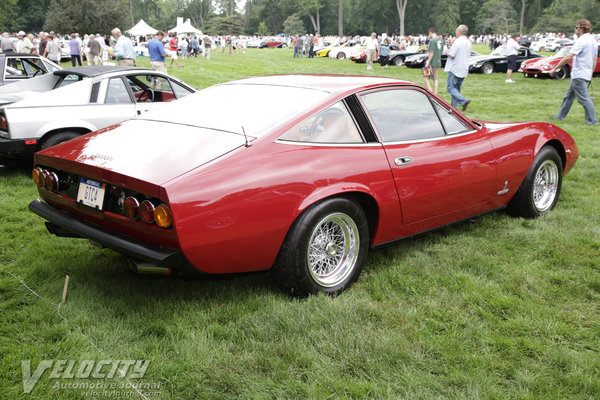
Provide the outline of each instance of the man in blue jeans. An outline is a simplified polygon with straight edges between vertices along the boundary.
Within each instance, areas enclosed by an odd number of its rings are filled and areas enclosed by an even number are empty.
[[[584,108],[585,112],[585,122],[589,125],[597,125],[599,124],[591,97],[590,96],[587,87],[591,80],[597,63],[598,43],[591,34],[591,24],[589,20],[585,19],[581,19],[577,21],[576,32],[579,36],[568,55],[566,56],[548,73],[553,77],[556,71],[573,59],[571,71],[571,82],[568,88],[557,116],[550,116],[551,119],[563,120],[567,117],[575,97]]]
[[[448,52],[448,57],[444,72],[448,72],[447,85],[447,91],[451,96],[451,104],[455,109],[460,104],[465,112],[471,100],[466,99],[461,93],[461,89],[464,78],[467,76],[469,69],[469,59],[472,47],[470,40],[467,38],[468,28],[466,25],[459,25],[456,31],[456,39]]]

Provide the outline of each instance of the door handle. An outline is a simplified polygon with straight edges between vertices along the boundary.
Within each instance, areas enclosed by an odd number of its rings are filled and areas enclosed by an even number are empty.
[[[396,157],[394,161],[397,166],[400,166],[408,164],[412,162],[413,160],[413,158],[412,157],[404,156],[402,157]]]

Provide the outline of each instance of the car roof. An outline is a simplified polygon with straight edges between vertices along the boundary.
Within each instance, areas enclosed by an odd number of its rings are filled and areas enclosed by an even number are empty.
[[[88,66],[74,67],[63,69],[59,71],[55,71],[53,75],[64,76],[72,74],[84,77],[94,77],[110,73],[125,71],[154,71],[148,68],[144,68],[123,66],[114,66],[103,65],[99,66]]]
[[[327,92],[342,92],[378,86],[396,84],[415,85],[411,82],[390,78],[371,76],[338,75],[328,74],[297,74],[295,75],[275,75],[252,77],[224,83],[233,85],[238,84],[246,84],[284,86],[326,91]]]

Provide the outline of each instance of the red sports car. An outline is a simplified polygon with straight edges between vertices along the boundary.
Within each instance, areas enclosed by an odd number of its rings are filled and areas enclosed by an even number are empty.
[[[379,77],[307,75],[254,77],[214,86],[138,117],[36,153],[33,174],[41,199],[31,202],[29,208],[44,219],[50,232],[62,236],[86,238],[128,256],[140,270],[150,269],[184,275],[195,273],[216,274],[271,270],[274,280],[287,292],[300,297],[314,292],[339,293],[357,279],[369,248],[382,246],[407,237],[494,210],[506,208],[512,213],[531,219],[549,212],[558,201],[563,175],[572,168],[579,154],[572,136],[552,124],[532,122],[499,123],[470,120],[430,92],[414,83]]]
[[[519,72],[523,72],[525,77],[531,77],[540,78],[549,77],[549,73],[562,59],[565,56],[570,52],[572,46],[564,47],[557,53],[553,56],[533,59],[524,61],[521,65]],[[555,79],[564,79],[570,75],[573,60],[570,60],[569,63],[556,70]],[[598,48],[598,61],[593,75],[600,74],[600,45]]]

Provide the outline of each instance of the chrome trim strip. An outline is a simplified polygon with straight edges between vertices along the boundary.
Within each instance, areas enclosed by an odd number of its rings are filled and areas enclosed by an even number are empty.
[[[302,146],[325,147],[382,147],[382,143],[323,143],[303,142],[289,141],[277,139],[273,143],[281,144]]]
[[[438,137],[425,139],[413,140],[404,141],[388,142],[386,142],[382,143],[387,146],[388,145],[403,144],[407,144],[427,142],[435,141],[440,140],[444,140],[452,138],[459,137],[478,132],[480,132],[476,130],[473,130],[458,134],[456,134],[446,135]]]

